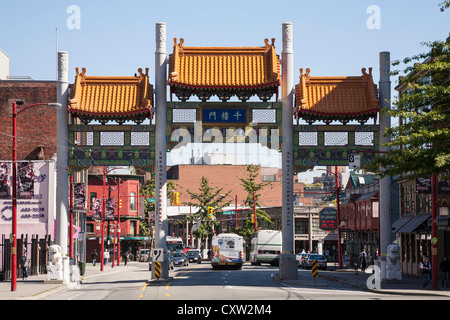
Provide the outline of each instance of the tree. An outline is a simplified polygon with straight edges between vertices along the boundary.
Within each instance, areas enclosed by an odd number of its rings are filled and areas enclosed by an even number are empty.
[[[152,179],[148,180],[146,184],[141,186],[140,192],[140,196],[145,196],[144,218],[140,220],[140,228],[139,228],[141,236],[151,236],[151,227],[149,224],[149,215],[155,212],[155,202],[147,201],[150,199],[155,197],[155,182],[154,175],[152,175]],[[167,181],[167,191],[176,191],[177,185],[172,181]]]
[[[270,223],[273,223],[270,217],[264,210],[260,209],[260,204],[258,201],[261,195],[259,191],[263,190],[263,188],[269,183],[261,182],[256,182],[256,180],[259,175],[259,166],[253,165],[251,164],[247,166],[246,170],[249,176],[245,178],[239,178],[241,184],[247,192],[247,197],[244,202],[245,206],[250,207],[248,219],[244,222],[244,226],[241,228],[235,228],[233,231],[242,236],[248,241],[250,240],[254,232],[254,222],[252,222],[252,216],[254,215],[253,208],[256,199],[256,215],[257,219],[261,219]]]
[[[446,0],[439,4],[440,5],[440,9],[442,12],[449,8],[450,6],[450,1],[448,0]]]
[[[230,204],[230,202],[225,202],[224,198],[230,194],[231,190],[223,196],[221,193],[224,188],[211,187],[207,178],[202,176],[198,194],[188,189],[187,191],[193,201],[194,202],[186,202],[182,205],[190,206],[198,208],[197,212],[187,217],[184,221],[188,220],[192,222],[196,221],[200,221],[200,225],[198,227],[193,233],[197,238],[203,239],[211,237],[214,229],[219,224],[214,217],[210,218],[208,215],[207,208],[212,207],[216,211]]]
[[[387,128],[384,134],[391,136],[390,142],[385,145],[392,149],[389,153],[381,155],[369,166],[369,170],[379,171],[381,175],[388,175],[392,176],[407,173],[410,178],[423,177],[429,177],[433,173],[438,174],[442,173],[450,179],[450,46],[450,42],[435,41],[422,44],[429,48],[428,52],[404,59],[403,63],[407,66],[404,70],[405,76],[400,78],[399,85],[407,85],[407,91],[396,99],[391,110],[386,113],[392,117],[398,117],[401,122],[398,126]],[[392,65],[399,65],[401,61],[395,61]],[[379,167],[386,168],[380,172]],[[399,70],[392,73],[399,74]]]

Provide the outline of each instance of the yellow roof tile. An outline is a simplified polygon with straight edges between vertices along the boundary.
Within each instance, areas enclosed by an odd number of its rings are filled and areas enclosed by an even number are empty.
[[[295,89],[295,104],[300,115],[307,114],[321,116],[332,116],[336,117],[343,116],[354,116],[364,114],[376,114],[380,109],[377,88],[372,79],[372,68],[369,68],[369,75],[364,67],[362,70],[362,76],[335,77],[309,77],[310,69],[306,69],[306,73],[303,75],[303,69],[300,69],[300,82]]]
[[[113,116],[128,115],[140,113],[145,113],[150,111],[153,103],[153,87],[149,84],[148,75],[148,69],[146,69],[146,74],[142,73],[142,69],[138,69],[139,75],[130,77],[114,77],[86,76],[86,69],[82,67],[82,74],[76,67],[76,78],[75,82],[71,87],[69,103],[69,111],[73,113],[88,114],[94,116]]]
[[[180,43],[176,43],[177,39],[175,37],[174,42],[174,51],[169,58],[169,85],[175,85],[184,86],[192,88],[254,88],[277,85],[278,87],[280,80],[280,62],[279,58],[276,54],[274,44],[274,38],[271,45],[266,38],[264,47],[183,47],[184,40],[180,38]]]

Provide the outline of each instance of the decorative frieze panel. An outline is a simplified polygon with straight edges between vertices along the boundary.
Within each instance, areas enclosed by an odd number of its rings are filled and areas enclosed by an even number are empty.
[[[294,134],[293,138],[294,144],[294,166],[296,172],[300,172],[306,167],[335,165],[344,166],[348,166],[348,158],[349,154],[360,154],[361,158],[361,165],[365,165],[371,162],[376,155],[379,147],[379,125],[294,125]]]

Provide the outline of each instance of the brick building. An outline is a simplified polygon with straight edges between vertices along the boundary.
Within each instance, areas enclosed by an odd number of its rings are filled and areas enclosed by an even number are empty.
[[[17,119],[17,154],[18,160],[51,160],[56,152],[56,117],[57,111],[55,107],[41,106],[37,106],[21,112]],[[37,103],[49,103],[56,102],[56,81],[23,81],[10,80],[6,81],[0,81],[0,122],[2,126],[0,138],[0,160],[12,159],[12,103],[11,99],[23,99],[25,107]]]
[[[106,197],[114,199],[114,209],[113,220],[103,222],[105,225],[104,235],[109,241],[105,244],[112,254],[112,240],[117,224],[119,211],[120,209],[120,248],[121,252],[130,251],[135,257],[140,246],[147,246],[149,242],[139,236],[140,232],[140,227],[139,222],[143,208],[140,208],[139,194],[140,184],[144,177],[131,175],[117,175],[108,175],[105,185]],[[89,176],[87,192],[87,199],[88,203],[86,225],[86,235],[87,239],[86,244],[86,261],[91,262],[90,254],[95,248],[99,253],[101,249],[99,242],[101,235],[101,221],[94,218],[94,200],[103,198],[103,182],[102,167],[92,167]],[[95,173],[95,168],[102,169]],[[119,208],[119,198],[121,201],[121,208]],[[107,227],[109,225],[109,232]]]

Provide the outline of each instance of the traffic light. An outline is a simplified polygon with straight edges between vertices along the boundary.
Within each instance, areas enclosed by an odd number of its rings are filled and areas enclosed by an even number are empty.
[[[211,218],[213,217],[213,207],[208,206],[207,209],[208,217]]]
[[[173,205],[179,205],[180,203],[180,192],[174,192],[173,197]]]
[[[119,199],[119,209],[122,209],[122,199]]]

